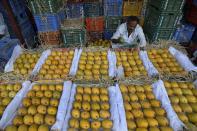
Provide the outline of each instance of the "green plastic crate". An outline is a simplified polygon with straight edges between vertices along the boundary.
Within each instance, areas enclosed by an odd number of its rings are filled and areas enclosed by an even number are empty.
[[[147,27],[156,28],[165,29],[172,28],[176,27],[178,23],[182,17],[182,14],[180,13],[175,12],[171,13],[167,12],[161,12],[154,7],[150,6],[149,6],[146,14],[144,26],[146,27],[147,25]]]
[[[66,47],[71,47],[81,45],[85,45],[86,41],[86,30],[84,29],[61,29],[62,36],[65,48]]]
[[[62,8],[63,2],[62,0],[29,0],[28,3],[28,4],[30,8],[32,13],[35,14],[51,13],[57,13],[60,9],[61,6]]]
[[[105,17],[105,29],[110,30],[118,29],[116,28],[121,24],[122,20],[122,17]]]
[[[157,8],[162,11],[173,12],[181,12],[182,9],[184,4],[184,0],[149,0],[149,5],[155,6]]]
[[[171,40],[172,39],[174,32],[176,28],[166,29],[161,29],[157,28],[153,29],[155,28],[151,29],[150,28],[147,30],[145,30],[145,34],[147,37],[148,41],[152,42],[155,41],[160,40],[158,39]]]

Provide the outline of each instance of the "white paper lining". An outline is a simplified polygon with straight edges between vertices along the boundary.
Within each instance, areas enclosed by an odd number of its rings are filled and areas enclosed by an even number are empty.
[[[71,81],[66,81],[65,83],[64,81],[64,86],[61,98],[59,103],[60,103],[58,107],[57,115],[56,116],[56,120],[55,124],[51,127],[51,130],[58,131],[56,130],[60,131],[62,129],[64,120],[65,118],[66,113],[68,105],[70,95],[72,83]]]
[[[61,96],[59,104],[58,109],[56,116],[56,120],[57,120],[53,126],[52,127],[53,129],[51,130],[61,130],[61,129],[63,125],[62,125],[66,114],[67,104],[68,100],[70,96],[70,92],[72,83],[71,81],[68,81],[64,82],[64,87],[62,92],[62,96]],[[15,111],[10,118],[8,122],[4,123],[5,124],[1,126],[0,129],[4,129],[9,125],[11,125],[13,120],[17,114],[17,110],[15,110]],[[34,82],[35,83],[33,83],[25,90],[23,95],[20,96],[22,96],[21,101],[32,88],[35,84],[39,84]],[[22,102],[20,102],[18,107],[15,108],[18,108],[22,107]]]
[[[159,74],[158,70],[156,69],[150,60],[148,56],[147,51],[140,51],[139,56],[140,54],[140,59],[142,60],[143,64],[144,65],[146,70],[147,70],[148,74],[149,77],[153,77]]]
[[[111,120],[113,121],[113,125],[112,130],[115,131],[120,131],[119,122],[118,109],[117,109],[118,107],[117,106],[116,99],[113,98],[116,98],[116,91],[114,86],[109,87],[108,90],[110,99],[109,103],[110,101],[110,106]],[[68,127],[68,123],[70,118],[71,118],[71,115],[72,105],[75,99],[74,97],[76,93],[76,90],[77,86],[78,85],[74,84],[72,86],[71,94],[68,107],[67,110],[66,116],[64,122],[63,126],[62,131],[67,131]]]
[[[125,77],[124,70],[123,66],[118,66],[116,70],[116,76],[119,80],[120,79]]]
[[[170,47],[169,50],[170,53],[175,57],[178,62],[185,70],[189,72],[192,71],[197,72],[197,67],[191,62],[187,56],[173,47]]]
[[[183,130],[183,126],[184,128],[185,126],[182,122],[178,117],[174,110],[168,97],[168,95],[164,86],[164,84],[162,80],[160,80],[156,82],[152,85],[153,89],[153,92],[156,98],[157,99],[162,103],[162,107],[166,110],[167,114],[167,118],[169,119],[170,123],[170,125],[173,129],[175,131]]]
[[[121,92],[118,84],[117,83],[115,89],[116,87],[116,98],[115,96],[116,100],[117,104],[118,104],[118,108],[119,122],[119,126],[120,130],[124,131],[128,131],[126,119],[125,109],[124,106],[122,94]]]
[[[108,49],[108,54],[107,55],[109,63],[109,69],[108,70],[110,78],[111,77],[115,77],[116,73],[116,57],[115,53],[109,50]]]
[[[18,91],[18,92],[14,98],[9,104],[6,108],[4,112],[0,121],[0,129],[3,129],[5,127],[6,123],[8,123],[10,119],[12,119],[14,115],[22,101],[22,100],[26,94],[30,86],[31,82],[30,81],[26,81],[22,83],[22,87],[20,91]]]
[[[7,63],[5,67],[4,72],[10,72],[14,70],[14,63],[16,60],[23,52],[22,48],[18,45],[17,46],[16,45],[14,49],[11,57]]]
[[[69,103],[68,106],[65,119],[63,125],[62,131],[67,131],[68,127],[68,122],[71,117],[71,115],[72,105],[75,99],[74,97],[76,92],[76,88],[77,86],[78,85],[74,84],[73,83],[70,95]]]
[[[45,62],[48,57],[51,53],[51,50],[49,49],[45,51],[44,51],[39,59],[36,64],[31,74],[32,76],[36,76],[39,72],[42,67],[42,66]]]
[[[75,76],[77,72],[78,68],[79,61],[81,56],[82,50],[82,49],[77,50],[79,49],[75,50],[75,54],[73,59],[71,68],[69,74],[71,76]]]

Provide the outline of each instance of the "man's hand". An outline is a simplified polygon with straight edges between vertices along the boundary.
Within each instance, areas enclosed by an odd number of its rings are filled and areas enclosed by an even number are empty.
[[[112,43],[120,43],[120,40],[118,39],[112,39]]]

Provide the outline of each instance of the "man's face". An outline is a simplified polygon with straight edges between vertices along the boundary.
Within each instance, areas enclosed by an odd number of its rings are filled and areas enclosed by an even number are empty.
[[[127,23],[127,30],[130,32],[134,32],[132,31],[136,28],[137,24],[137,21],[131,21]]]

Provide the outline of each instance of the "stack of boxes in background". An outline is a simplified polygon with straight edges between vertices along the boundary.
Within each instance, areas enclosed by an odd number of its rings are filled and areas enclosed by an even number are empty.
[[[171,39],[175,30],[177,25],[181,19],[182,17],[182,8],[184,4],[184,0],[150,0],[147,8],[144,26],[144,31],[150,41],[154,41],[160,39]]]
[[[87,41],[94,41],[100,39],[102,39],[103,38],[104,26],[103,8],[103,1],[99,0],[84,0],[84,11],[86,28],[87,32]]]
[[[63,8],[64,2],[63,4],[63,0],[32,0],[28,2],[30,7],[36,23],[36,25],[38,32],[38,36],[41,44],[56,45],[60,44],[61,40],[60,37],[60,29],[61,21],[64,19],[65,15]]]
[[[14,14],[14,15],[22,34],[28,48],[32,48],[34,46],[36,33],[35,32],[32,25],[31,21],[30,21],[28,16],[26,12],[26,9],[25,0],[9,0],[9,3],[11,7]],[[17,37],[11,25],[7,10],[4,7],[2,3],[2,1],[0,1],[0,11],[3,15],[5,22],[7,25],[9,33],[11,38],[17,38]]]
[[[143,22],[144,13],[145,9],[145,4],[147,0],[70,0],[66,1],[62,0],[27,0],[29,6],[33,15],[37,29],[38,33],[38,37],[41,44],[56,45],[60,44],[62,39],[65,46],[76,46],[76,44],[80,45],[84,44],[88,41],[95,41],[101,39],[105,39],[109,40],[120,24],[125,21],[128,16],[138,16],[141,20],[141,26]],[[32,25],[29,25],[23,21],[25,21],[24,17],[26,17],[25,14],[22,14],[20,19],[25,26],[32,27]],[[30,35],[27,30],[31,32],[33,28],[31,29],[20,29],[29,36],[34,36],[33,39],[34,39],[35,35]],[[34,40],[28,40],[33,43],[34,43]]]
[[[105,24],[104,39],[110,40],[113,34],[116,30],[119,24],[120,25],[122,21],[122,9],[123,1],[121,0],[105,0],[104,3],[104,12],[105,20]]]
[[[66,18],[62,24],[61,29],[62,36],[63,38],[63,42],[65,47],[71,46],[75,46],[85,44],[86,38],[86,31],[84,27],[84,16],[83,3],[74,1],[68,1],[66,5]]]

